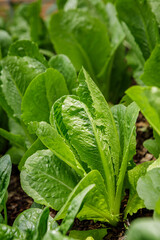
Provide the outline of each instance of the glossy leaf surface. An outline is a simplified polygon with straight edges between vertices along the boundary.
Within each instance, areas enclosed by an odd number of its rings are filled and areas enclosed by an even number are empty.
[[[147,172],[145,176],[141,177],[138,181],[137,186],[137,191],[140,198],[144,200],[144,205],[145,203],[146,208],[151,209],[155,209],[156,205],[156,203],[160,198],[160,169],[159,167],[157,168],[151,169],[151,170]]]
[[[139,46],[142,52],[145,59],[149,57],[157,42],[159,37],[158,36],[158,28],[155,16],[153,14],[149,4],[148,1],[144,0],[133,0],[127,1],[121,0],[117,0],[116,3],[117,10],[120,18],[122,20],[126,23],[135,39]]]
[[[49,61],[50,68],[51,67],[52,67],[57,70],[63,75],[66,82],[67,87],[70,94],[74,93],[77,86],[77,76],[76,71],[73,65],[67,56],[63,55],[64,54],[60,54],[52,57]]]
[[[133,215],[133,213],[136,213],[140,208],[144,208],[145,207],[144,202],[138,195],[136,188],[137,187],[137,183],[140,177],[145,175],[147,171],[147,168],[150,166],[151,162],[146,162],[139,165],[138,165],[134,168],[129,171],[128,172],[129,193],[129,198],[127,204],[127,206],[125,210],[125,217],[127,217],[127,214]]]
[[[97,74],[101,71],[103,67],[109,59],[110,50],[110,45],[108,35],[106,30],[106,26],[100,20],[93,17],[87,13],[81,10],[77,9],[78,10],[72,10],[65,12],[59,12],[53,15],[51,19],[50,26],[50,31],[51,39],[53,43],[57,53],[61,53],[67,55],[70,59],[73,64],[78,72],[83,65],[86,69],[94,79]],[[100,59],[97,62],[96,59]],[[98,42],[98,47],[96,46]]]
[[[160,135],[160,110],[159,106],[160,98],[160,89],[155,87],[146,87],[134,86],[126,91],[127,95],[134,101],[135,101],[144,115],[155,131]]]
[[[13,112],[13,116],[19,118],[20,118],[21,114],[21,100],[29,84],[32,80],[34,78],[40,73],[41,73],[45,71],[45,67],[43,64],[36,60],[32,58],[26,56],[22,58],[20,57],[13,56],[9,56],[3,60],[2,63],[3,71],[2,69],[1,82],[2,82],[1,86],[3,94],[8,104]],[[10,94],[7,94],[9,90]]]
[[[74,197],[90,184],[95,184],[95,185],[94,189],[89,192],[86,198],[85,203],[83,207],[79,213],[77,217],[81,220],[86,219],[91,219],[103,221],[113,220],[112,217],[109,212],[108,203],[107,205],[108,199],[108,193],[107,193],[101,176],[98,171],[94,170],[87,174],[77,185],[69,196],[67,201],[56,217],[56,219],[60,219],[64,218],[65,215],[70,204]]]
[[[1,204],[5,196],[9,183],[10,179],[11,171],[12,166],[10,156],[8,155],[6,155],[0,158],[0,204]]]
[[[58,133],[55,128],[45,122],[39,122],[41,123],[35,122],[31,123],[30,124],[30,130],[32,130],[32,132],[36,133],[39,138],[45,146],[51,150],[59,159],[61,159],[71,167],[79,174],[82,176],[84,176],[85,172],[78,161],[69,145],[64,141],[66,140],[62,138]]]
[[[51,207],[56,210],[59,210],[66,201],[68,196],[76,185],[79,179],[73,170],[62,161],[55,156],[50,150],[42,150],[38,151],[30,157],[27,160],[21,172],[21,184],[26,193],[33,198],[35,202],[42,204],[46,206]]]
[[[157,45],[153,51],[150,57],[146,62],[144,66],[144,72],[141,78],[144,84],[148,86],[154,86],[160,88],[160,78],[159,80],[160,72],[160,45]]]
[[[74,220],[76,216],[81,208],[84,200],[86,196],[95,186],[96,185],[92,184],[85,188],[73,198],[69,207],[66,215],[62,222],[60,227],[57,229],[65,235],[71,227],[74,222]]]
[[[66,85],[65,80],[61,74],[56,70],[49,68],[46,72],[39,75],[34,79],[32,81],[28,87],[23,98],[22,103],[22,113],[23,111],[22,118],[25,123],[29,123],[31,121],[44,121],[48,122],[49,120],[50,110],[54,102],[59,98],[64,95],[66,95],[69,93]]]

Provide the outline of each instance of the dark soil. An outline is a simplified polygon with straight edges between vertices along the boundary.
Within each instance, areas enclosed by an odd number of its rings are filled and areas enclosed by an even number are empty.
[[[13,165],[12,173],[11,178],[10,184],[8,190],[9,195],[8,196],[7,208],[8,212],[8,225],[12,225],[16,217],[22,212],[27,209],[31,206],[33,202],[32,198],[28,197],[22,189],[20,183],[19,172],[17,166]],[[123,222],[123,220],[119,223],[117,227],[112,227],[103,223],[98,222],[94,223],[94,221],[80,221],[76,219],[73,226],[73,229],[80,230],[87,230],[100,228],[104,225],[108,227],[108,235],[103,239],[108,240],[123,240],[126,229],[130,224],[132,220],[138,217],[152,216],[152,212],[145,209],[141,209],[135,214],[131,217],[128,217],[127,221]],[[135,164],[139,164],[143,162],[152,160],[155,158],[143,147],[143,143],[145,140],[153,137],[153,133],[148,123],[145,119],[141,113],[140,113],[136,123],[137,129],[137,152],[134,158]],[[122,213],[125,206],[126,206],[127,200],[127,192],[126,196],[122,202]],[[53,210],[51,210],[51,216],[54,217],[57,213]]]
[[[12,225],[16,217],[22,212],[30,207],[33,201],[22,189],[20,184],[20,180],[19,173],[18,169],[16,165],[13,165],[12,170],[11,178],[10,183],[8,190],[8,197],[7,206],[8,220],[8,224],[11,225]]]

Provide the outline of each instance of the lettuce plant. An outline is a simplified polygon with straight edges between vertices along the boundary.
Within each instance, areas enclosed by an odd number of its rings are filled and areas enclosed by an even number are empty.
[[[153,239],[151,240],[156,240],[160,239],[160,229],[159,231],[160,225],[160,221],[158,220],[154,220],[150,218],[146,219],[147,218],[142,218],[134,221],[133,222],[130,227],[127,233],[127,240],[141,240],[143,239],[148,240]]]
[[[156,139],[150,139],[144,142],[144,145],[157,159],[160,153],[160,146],[159,142],[160,134],[160,116],[159,107],[160,89],[156,87],[146,87],[134,86],[126,91],[127,95],[133,100],[135,101],[140,108],[142,112],[150,124],[153,129],[154,137]],[[145,71],[144,74],[146,75]],[[151,82],[153,80],[152,78]]]
[[[98,86],[107,100],[111,100],[113,102],[117,102],[119,98],[123,95],[124,90],[130,85],[129,74],[127,70],[127,65],[125,59],[125,48],[123,45],[123,41],[125,37],[125,34],[121,25],[117,17],[117,13],[114,5],[110,3],[106,4],[101,0],[87,1],[82,0],[76,1],[56,1],[60,10],[53,14],[49,23],[49,27],[50,37],[57,54],[64,54],[69,57],[75,68],[79,72],[82,66],[84,67]]]
[[[47,50],[53,50],[49,39],[49,36],[45,22],[40,15],[41,11],[41,0],[37,0],[29,4],[25,3],[21,4],[17,7],[14,10],[13,14],[9,16],[9,20],[8,20],[6,28],[9,33],[11,34],[12,38],[14,41],[21,40],[30,40],[36,42],[40,48],[45,50],[45,53],[47,53]],[[48,51],[49,55],[52,53]]]
[[[43,204],[52,208],[58,210],[63,206],[57,215],[57,219],[63,218],[70,203],[76,194],[92,183],[96,186],[87,196],[84,206],[77,216],[81,219],[91,219],[109,222],[111,225],[116,225],[119,220],[121,201],[124,195],[125,186],[125,177],[128,175],[131,196],[125,214],[132,214],[144,205],[137,195],[136,188],[136,183],[139,177],[144,174],[148,165],[143,164],[139,167],[133,168],[132,158],[135,153],[136,140],[135,137],[135,123],[139,110],[135,102],[126,107],[122,105],[117,105],[110,109],[102,94],[85,70],[82,69],[78,78],[79,84],[77,90],[77,96],[72,95],[64,96],[56,101],[53,105],[50,115],[50,124],[44,121],[39,121],[38,114],[36,122],[35,115],[32,123],[32,115],[28,120],[30,132],[35,133],[39,139],[49,150],[44,150],[38,151],[29,157],[26,161],[21,172],[21,184],[26,193],[34,199],[38,203]],[[23,118],[26,118],[28,110],[26,105],[23,109]],[[32,97],[28,93],[28,98]],[[132,201],[133,196],[136,201]]]
[[[147,209],[154,210],[153,219],[151,218],[145,219],[138,219],[134,220],[130,227],[128,232],[127,233],[127,239],[133,239],[133,238],[138,240],[145,239],[159,239],[160,237],[160,233],[159,229],[160,223],[160,192],[159,188],[160,176],[160,158],[158,158],[157,161],[153,162],[147,169],[147,171],[145,175],[139,178],[138,182],[137,183],[137,191],[139,196],[144,202],[144,204]]]
[[[143,83],[140,78],[140,77],[143,72],[144,65],[145,61],[149,58],[152,52],[155,47],[159,42],[159,37],[158,20],[156,16],[156,11],[153,11],[153,5],[158,7],[159,3],[153,3],[149,0],[148,1],[144,0],[131,0],[127,2],[123,0],[116,0],[115,3],[118,14],[119,19],[123,27],[126,37],[126,42],[127,42],[126,46],[129,50],[128,54],[127,59],[128,64],[132,67],[133,71],[133,75],[138,84],[143,85]]]
[[[11,156],[13,162],[18,163],[26,151],[33,145],[32,149],[33,153],[37,149],[42,149],[44,148],[43,144],[39,141],[36,142],[36,136],[32,135],[28,132],[26,124],[27,120],[23,121],[21,117],[22,98],[24,98],[23,107],[27,104],[29,111],[33,113],[34,112],[40,116],[39,120],[49,121],[49,115],[52,104],[61,96],[73,93],[77,85],[76,80],[77,76],[74,68],[68,58],[63,55],[58,55],[54,58],[52,58],[49,64],[39,50],[36,44],[27,40],[23,40],[15,42],[11,45],[7,57],[3,58],[0,63],[0,102],[1,106],[8,116],[8,132],[6,127],[1,122],[0,135],[11,143],[11,147],[8,152]],[[24,95],[29,91],[35,91],[35,88],[40,90],[36,91],[36,95],[32,95],[32,98],[26,104]],[[35,102],[36,108],[33,109],[32,106]],[[50,70],[48,68],[50,63]]]
[[[11,227],[4,224],[0,224],[0,235],[1,239],[6,239],[37,240],[47,240],[51,239],[60,240],[72,240],[73,238],[65,236],[68,231],[72,225],[77,214],[83,203],[85,198],[89,191],[94,188],[94,185],[90,185],[81,192],[72,200],[71,204],[68,209],[66,216],[60,226],[57,223],[53,218],[49,216],[49,208],[44,208],[43,210],[38,208],[31,208],[25,211],[18,216],[14,222],[13,226]],[[91,234],[92,236],[92,233],[88,233]],[[104,235],[104,230],[103,233]],[[106,230],[105,233],[106,235]],[[87,238],[87,233],[86,236]]]

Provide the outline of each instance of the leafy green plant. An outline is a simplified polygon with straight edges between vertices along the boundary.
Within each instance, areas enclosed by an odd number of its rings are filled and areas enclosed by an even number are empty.
[[[152,218],[145,219],[138,219],[134,221],[131,225],[127,234],[127,239],[134,239],[132,238],[139,240],[146,239],[159,239],[160,235],[159,227],[160,225],[160,192],[159,188],[160,174],[160,158],[158,158],[157,161],[153,162],[147,169],[147,171],[144,176],[140,177],[137,183],[137,192],[139,196],[144,202],[144,204],[147,209],[154,210],[153,220]]]
[[[125,34],[121,25],[118,20],[116,10],[113,4],[109,3],[106,6],[102,0],[90,1],[86,1],[82,0],[73,2],[68,0],[69,1],[57,1],[58,5],[61,10],[53,14],[49,24],[49,28],[51,40],[55,49],[56,53],[68,56],[77,71],[80,71],[82,66],[86,69],[92,78],[101,90],[106,99],[116,103],[120,96],[122,96],[124,91],[130,84],[129,76],[129,72],[127,72],[127,65],[125,61],[125,48],[123,45],[123,41],[125,37]]]
[[[35,42],[43,49],[48,50],[52,50],[52,47],[50,43],[49,36],[45,22],[40,15],[41,11],[41,0],[37,0],[29,4],[25,3],[19,5],[14,11],[12,16],[10,16],[8,23],[6,27],[8,31],[11,35],[13,40],[15,41],[20,40],[30,40]]]
[[[31,208],[25,211],[18,216],[14,222],[13,226],[11,227],[4,224],[0,224],[0,237],[3,239],[9,239],[38,240],[42,239],[43,240],[53,239],[62,240],[68,239],[72,240],[74,238],[66,237],[65,236],[65,235],[73,224],[74,219],[82,205],[85,198],[89,191],[94,188],[94,185],[90,185],[81,192],[72,200],[71,204],[68,209],[66,216],[59,227],[58,223],[53,218],[49,216],[49,208],[44,208],[43,210],[38,208]],[[87,237],[89,235],[86,235],[86,239]],[[106,234],[106,229],[105,232]]]
[[[133,100],[135,101],[140,108],[142,112],[154,130],[154,138],[156,139],[150,139],[144,142],[144,145],[157,159],[160,153],[159,137],[160,135],[160,114],[159,109],[160,89],[156,87],[146,87],[134,86],[126,91],[127,95]]]
[[[49,67],[48,63],[44,57],[40,52],[36,44],[27,40],[21,40],[12,44],[8,52],[8,56],[1,61],[0,86],[0,102],[2,107],[9,117],[8,126],[9,131],[3,128],[0,128],[0,135],[8,140],[12,144],[12,148],[8,150],[14,163],[18,163],[26,151],[31,148],[33,154],[35,150],[44,148],[43,144],[39,141],[36,141],[36,136],[30,134],[25,123],[28,123],[28,120],[30,111],[34,121],[33,113],[36,115],[36,121],[39,114],[39,121],[49,121],[50,109],[55,100],[64,95],[71,93],[76,87],[76,73],[74,68],[68,58],[62,55],[60,56],[56,56],[55,60],[51,59],[50,66],[55,68],[46,69]],[[26,114],[23,121],[21,117],[21,107],[27,109]],[[26,97],[31,92],[32,96],[27,103],[25,101]],[[70,69],[70,75],[67,74],[68,69]],[[23,100],[23,107],[22,104],[22,98]]]
[[[157,209],[159,213],[159,209],[160,195],[159,187],[160,169],[160,158],[158,158],[157,161],[156,161],[149,166],[145,175],[138,180],[137,185],[137,191],[140,198],[144,200],[144,205],[145,203],[146,208],[150,209],[155,210]]]
[[[133,74],[134,78],[139,85],[145,85],[140,78],[143,72],[144,68],[145,61],[149,58],[157,43],[159,43],[159,34],[157,18],[156,18],[152,7],[155,3],[152,4],[150,0],[138,0],[134,1],[134,0],[129,1],[117,0],[116,3],[116,7],[118,14],[120,20],[124,31],[126,36],[125,41],[126,39],[126,46],[128,50],[127,61],[133,70]]]
[[[137,182],[138,178],[145,173],[146,165],[142,165],[139,171],[133,169],[132,159],[135,152],[136,141],[135,136],[135,123],[139,110],[136,104],[133,103],[127,107],[120,105],[115,106],[110,110],[103,96],[100,91],[83,68],[78,76],[79,85],[77,91],[77,96],[65,96],[56,101],[53,105],[50,115],[50,123],[34,121],[29,123],[29,129],[32,133],[36,133],[41,142],[51,150],[46,150],[38,151],[27,159],[21,172],[21,183],[24,190],[38,203],[43,204],[57,210],[63,207],[57,216],[57,220],[63,218],[68,207],[75,194],[78,194],[88,183],[92,183],[96,185],[93,191],[88,194],[87,199],[83,208],[78,214],[78,218],[83,219],[91,219],[103,221],[107,221],[115,226],[119,219],[121,201],[123,197],[125,186],[125,179],[128,169],[130,169],[138,174],[130,174],[130,182]],[[129,201],[126,214],[136,212],[142,205],[138,197],[136,202]],[[136,194],[136,186],[132,185],[132,194]],[[23,114],[25,117],[25,108]]]
[[[128,233],[127,231],[127,235],[126,239],[129,240],[151,240],[149,239],[158,240],[160,237],[160,229],[159,231],[160,225],[160,221],[151,219],[152,218],[145,219],[147,218],[143,218],[135,220],[134,220],[130,227]]]

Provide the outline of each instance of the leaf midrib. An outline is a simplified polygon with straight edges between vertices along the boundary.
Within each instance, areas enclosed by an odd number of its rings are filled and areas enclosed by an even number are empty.
[[[54,177],[53,176],[46,173],[40,170],[37,171],[39,172],[43,175],[47,176],[47,177],[52,179],[59,183],[60,184],[67,188],[71,191],[74,189],[69,186],[65,184],[65,183],[58,179]]]

